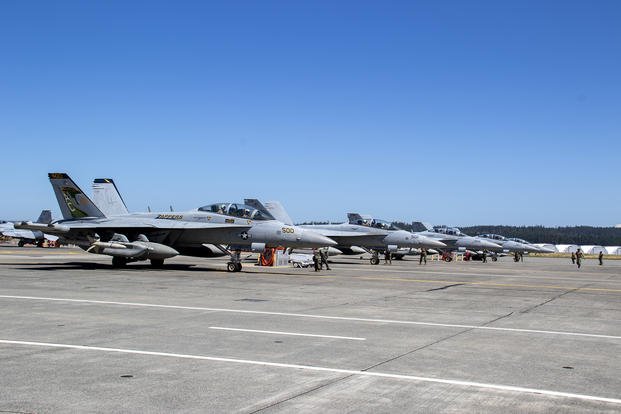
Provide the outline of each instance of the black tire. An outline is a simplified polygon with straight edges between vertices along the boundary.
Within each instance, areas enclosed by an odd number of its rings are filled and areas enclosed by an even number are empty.
[[[42,241],[38,241],[36,244],[37,247],[42,248],[44,247],[44,241],[40,240]]]
[[[236,264],[232,262],[228,262],[230,263],[227,263],[227,271],[230,272],[235,272],[237,268]]]
[[[370,263],[373,265],[378,265],[380,261],[379,258],[373,257],[370,259]]]
[[[444,258],[444,261],[447,262],[451,262],[452,260],[453,259],[449,256],[448,256]]]
[[[497,257],[492,257],[492,261],[496,262],[498,260]]]
[[[152,267],[156,268],[160,268],[163,267],[164,263],[164,259],[151,259],[150,262]]]
[[[113,257],[112,260],[112,266],[116,268],[121,268],[126,266],[127,265],[127,261],[125,258],[119,257]]]
[[[18,242],[18,247],[23,247],[25,245],[24,241],[20,239]]]

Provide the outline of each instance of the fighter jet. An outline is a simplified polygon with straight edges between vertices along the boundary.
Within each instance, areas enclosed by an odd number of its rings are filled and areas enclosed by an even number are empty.
[[[402,247],[426,247],[433,248],[446,247],[445,243],[395,228],[387,222],[380,220],[367,221],[357,213],[348,213],[349,223],[333,224],[301,225],[299,227],[317,232],[334,240],[337,244],[336,248],[346,254],[361,248],[372,254],[371,263],[375,265],[379,263],[378,252],[393,252]],[[265,204],[269,212],[277,218],[291,222],[290,218],[278,202],[270,202]]]
[[[13,222],[0,221],[0,234],[6,237],[10,237],[18,240],[18,246],[22,247],[26,244],[34,244],[38,247],[43,247],[45,240],[54,241],[58,240],[58,237],[38,231],[24,230],[16,230]],[[48,224],[52,221],[51,210],[43,210],[36,222],[40,224]]]
[[[520,243],[525,245],[528,246],[529,250],[525,250],[525,252],[546,253],[555,253],[556,251],[552,249],[543,246],[539,246],[529,242],[523,239],[517,238],[509,238],[508,240]]]
[[[189,221],[184,220],[184,213],[147,213],[125,214],[108,217],[92,202],[66,173],[50,173],[49,178],[64,218],[48,224],[27,222],[15,223],[15,229],[38,231],[59,236],[62,242],[77,245],[88,252],[112,256],[113,266],[123,266],[131,261],[150,260],[152,265],[156,267],[163,265],[164,260],[175,256],[187,250],[209,254],[210,250],[203,247],[205,243],[222,244],[229,244],[244,240],[247,231],[251,226],[247,221],[237,220],[218,214],[204,214],[201,220]]]
[[[513,240],[507,239],[506,237],[496,234],[483,234],[476,237],[495,243],[501,246],[501,250],[495,249],[487,249],[494,252],[516,252],[520,253],[529,252],[539,252],[539,249],[534,246],[530,246],[526,244]]]
[[[267,248],[283,247],[290,248],[314,248],[331,246],[337,244],[332,240],[313,231],[303,229],[293,225],[289,225],[275,219],[257,199],[245,199],[244,204],[227,202],[211,204],[183,213],[182,221],[196,222],[213,221],[214,215],[225,217],[225,223],[239,222],[250,226],[247,231],[242,232],[241,237],[230,243],[225,247],[219,244],[202,245],[197,253],[193,247],[181,247],[177,249],[183,255],[202,256],[201,252],[205,249],[211,249],[213,256],[227,254],[231,255],[232,261],[229,265],[231,271],[241,271],[241,265],[234,252],[244,250],[249,250],[255,252],[262,252]],[[111,216],[129,213],[121,195],[112,179],[95,179],[93,183],[93,191],[95,203],[106,215]]]
[[[425,229],[414,233],[441,241],[446,244],[447,249],[438,249],[445,252],[452,251],[464,251],[468,250],[475,251],[502,251],[502,246],[493,242],[477,237],[468,236],[455,227],[439,226],[430,226],[429,224],[420,222],[413,222],[413,229]],[[451,261],[450,256],[444,254],[444,260]]]

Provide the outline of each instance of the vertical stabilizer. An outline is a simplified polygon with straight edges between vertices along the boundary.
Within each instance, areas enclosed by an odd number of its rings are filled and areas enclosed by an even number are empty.
[[[265,217],[277,220],[265,206],[257,199],[244,199],[244,204],[254,208],[262,213]]]
[[[49,210],[42,210],[39,217],[36,222],[36,223],[43,224],[49,224],[52,222],[52,218],[51,211]]]
[[[288,225],[294,225],[292,220],[280,202],[276,201],[270,201],[265,203],[265,207],[270,214],[277,220],[282,222]]]
[[[429,231],[433,230],[433,226],[431,224],[424,222],[412,222],[412,231],[415,232],[425,231]]]
[[[105,217],[98,207],[91,201],[66,173],[49,173],[48,175],[58,202],[62,214],[64,219],[76,219],[88,217],[93,217],[100,218]]]
[[[127,207],[117,187],[112,179],[108,178],[98,178],[93,181],[92,187],[93,191],[93,200],[97,207],[107,216],[116,216],[129,214]]]

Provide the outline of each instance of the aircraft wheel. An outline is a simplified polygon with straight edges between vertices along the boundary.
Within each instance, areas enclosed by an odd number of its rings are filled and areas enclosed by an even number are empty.
[[[378,265],[380,261],[379,258],[373,257],[370,259],[370,263],[373,265]]]
[[[447,262],[451,262],[452,260],[453,259],[449,256],[448,256],[443,259]]]
[[[164,263],[164,259],[151,259],[150,262],[152,267],[156,268],[160,268],[163,267]]]
[[[25,244],[23,240],[19,240],[18,243],[18,247],[23,247]]]
[[[227,264],[227,271],[230,272],[235,272],[237,271],[237,267],[235,263],[231,262],[230,262],[228,263]]]
[[[38,241],[36,244],[37,247],[42,248],[44,247],[44,241]]]
[[[112,260],[112,266],[116,268],[119,268],[124,267],[127,265],[127,261],[125,258],[119,257],[113,257]]]
[[[492,261],[496,262],[498,260],[497,257],[492,257]]]

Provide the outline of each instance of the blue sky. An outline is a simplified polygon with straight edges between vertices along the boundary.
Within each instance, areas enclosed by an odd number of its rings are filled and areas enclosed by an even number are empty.
[[[2,143],[2,166],[0,216],[7,218],[35,218],[43,207],[59,211],[46,175],[50,171],[67,172],[88,192],[93,177],[114,177],[131,210],[166,209],[171,204],[178,210],[247,196],[281,200],[295,220],[342,219],[352,210],[388,219],[464,225],[476,224],[611,225],[621,222],[619,182],[621,178],[621,3],[617,1],[454,1],[341,1],[164,2],[160,1],[7,1],[0,4],[0,139]]]

